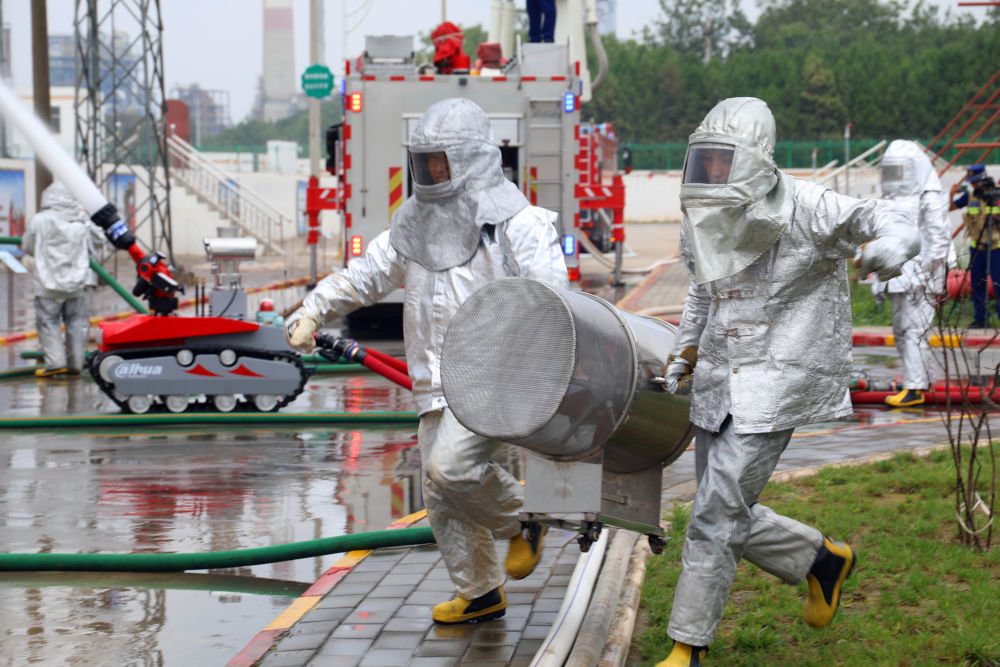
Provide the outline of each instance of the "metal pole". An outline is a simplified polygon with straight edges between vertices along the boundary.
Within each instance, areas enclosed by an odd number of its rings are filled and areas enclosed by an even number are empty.
[[[194,145],[196,149],[200,147],[201,131],[201,89],[195,85],[191,89],[195,97],[195,128]]]
[[[849,173],[850,151],[850,143],[851,129],[854,123],[849,123],[845,126],[844,135],[844,162],[845,166],[844,170],[845,184],[843,194],[849,195]]]
[[[32,35],[33,91],[35,113],[47,127],[51,127],[50,86],[46,5],[45,0],[32,0],[31,5]],[[35,201],[40,206],[42,192],[52,181],[52,175],[36,154],[35,161]]]
[[[6,32],[3,17],[3,2],[0,0],[0,76],[9,80],[8,68],[9,64],[6,57],[6,49],[7,45]],[[8,158],[6,128],[6,124],[0,119],[0,157]]]
[[[319,178],[320,162],[320,124],[321,104],[318,98],[309,96],[309,146],[310,176]],[[322,0],[310,0],[310,64],[322,64],[321,46],[322,6]],[[310,248],[310,284],[315,285],[317,281],[317,249],[318,243],[311,243]]]
[[[446,0],[441,0],[441,19],[442,23],[446,21],[447,20],[446,15],[446,4],[447,4]]]

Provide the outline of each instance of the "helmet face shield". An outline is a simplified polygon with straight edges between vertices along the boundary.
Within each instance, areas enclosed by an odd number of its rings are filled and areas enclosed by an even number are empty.
[[[431,186],[448,182],[452,178],[447,154],[443,151],[423,152],[409,151],[410,170],[415,183],[422,186]]]
[[[883,197],[890,197],[897,196],[905,190],[906,170],[905,165],[900,163],[886,163],[884,160],[881,166],[881,186]]]
[[[903,180],[905,168],[903,164],[883,164],[881,168],[882,170],[882,182],[894,182]]]
[[[725,184],[729,182],[735,150],[734,146],[722,143],[708,142],[689,145],[682,184]]]

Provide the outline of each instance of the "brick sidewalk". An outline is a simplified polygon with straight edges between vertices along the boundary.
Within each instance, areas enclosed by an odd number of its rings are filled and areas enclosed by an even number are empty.
[[[228,664],[266,667],[376,665],[431,667],[447,665],[528,665],[553,625],[580,553],[574,533],[552,529],[548,532],[541,561],[533,574],[520,581],[509,580],[503,585],[509,603],[504,618],[479,624],[437,625],[431,619],[432,606],[453,596],[455,588],[435,546],[375,550],[361,560],[283,633],[264,645],[253,642]]]

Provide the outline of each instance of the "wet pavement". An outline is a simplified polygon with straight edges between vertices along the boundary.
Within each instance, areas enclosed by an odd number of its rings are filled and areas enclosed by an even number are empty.
[[[420,508],[415,434],[412,426],[389,428],[337,426],[324,427],[190,427],[0,430],[0,532],[6,553],[102,553],[204,552],[268,546],[379,529]],[[0,573],[0,618],[4,618],[0,664],[159,665],[220,665],[233,656],[244,644],[340,557],[334,555],[196,574],[100,575],[85,573]],[[320,376],[290,409],[308,411],[413,410],[408,393],[376,376]],[[88,379],[45,381],[30,378],[0,384],[0,411],[27,415],[69,406],[93,414],[97,388]]]
[[[265,666],[367,664],[530,664],[560,609],[580,550],[568,532],[552,531],[537,573],[506,586],[510,607],[505,618],[478,626],[436,626],[428,620],[432,605],[450,596],[453,590],[434,547],[385,549],[363,557],[336,555],[219,571],[178,574],[0,573],[0,618],[4,618],[0,664],[167,665],[261,664]],[[395,522],[419,520],[419,462],[414,427],[254,426],[0,430],[0,533],[6,552],[100,553],[209,551],[261,546],[382,529]],[[799,429],[778,468],[783,471],[946,442],[942,410],[893,411],[865,405],[851,419]],[[112,413],[115,408],[88,378],[42,380],[29,377],[0,382],[0,414],[23,416]],[[312,377],[305,392],[282,412],[411,411],[410,394],[375,375]],[[614,288],[592,264],[587,288],[612,301],[630,294],[629,311],[681,303],[687,284],[672,267],[661,267],[643,289],[634,289],[642,276],[627,276],[628,288]],[[645,266],[664,255],[677,226],[643,226],[629,237],[645,252],[627,258],[627,266]],[[663,506],[693,493],[693,452],[687,452],[664,471]],[[874,377],[893,377],[895,349],[857,348],[854,360]],[[619,652],[605,649],[605,664],[623,664],[630,625],[605,632]],[[31,340],[0,348],[0,369],[27,365],[18,353],[36,346]],[[7,332],[30,328],[31,310],[8,302]],[[282,309],[299,298],[301,289],[251,294],[251,308],[267,295]],[[123,310],[119,297],[105,294],[98,301],[103,313]],[[621,589],[634,618],[637,581]],[[402,354],[399,341],[380,341],[371,345],[390,354]],[[276,275],[263,271],[246,286],[264,285]]]

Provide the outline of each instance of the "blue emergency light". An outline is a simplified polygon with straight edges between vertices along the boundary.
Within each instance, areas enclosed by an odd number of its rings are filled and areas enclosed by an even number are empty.
[[[564,95],[564,111],[568,113],[575,111],[575,95],[571,92],[566,92]]]
[[[576,241],[574,235],[566,234],[563,239],[563,251],[565,255],[570,256],[575,254],[576,250]]]

